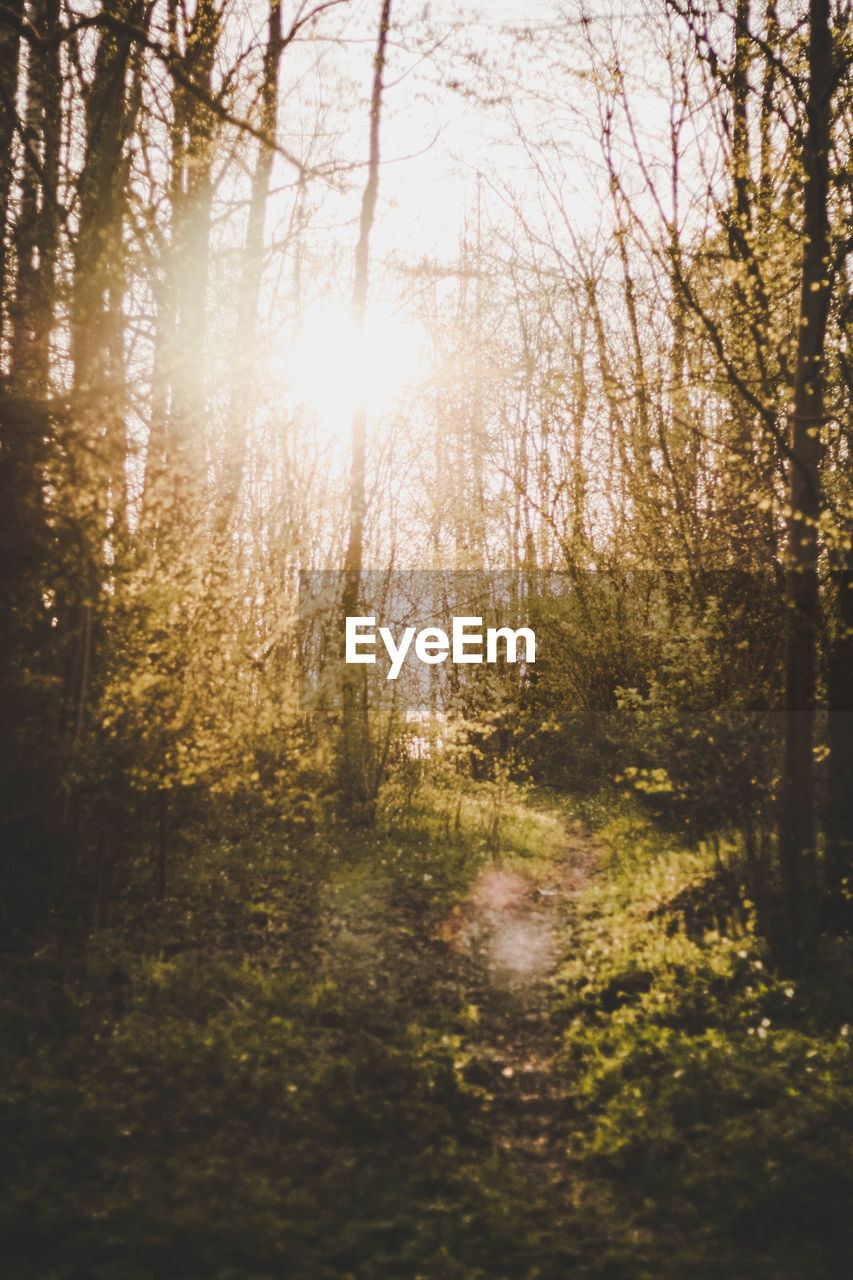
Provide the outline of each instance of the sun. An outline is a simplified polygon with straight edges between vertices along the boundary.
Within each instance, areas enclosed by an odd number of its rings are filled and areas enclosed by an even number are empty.
[[[307,309],[301,328],[291,348],[287,371],[290,394],[296,402],[310,409],[315,417],[319,431],[329,437],[348,433],[355,404],[364,402],[371,422],[381,417],[411,388],[424,379],[426,369],[427,341],[425,328],[418,323],[384,315],[378,310],[369,316],[363,334],[357,334],[347,305],[340,301],[327,299]]]

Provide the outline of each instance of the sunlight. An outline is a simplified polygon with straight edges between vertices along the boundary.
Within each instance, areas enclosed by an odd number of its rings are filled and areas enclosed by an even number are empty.
[[[321,434],[329,437],[348,433],[353,409],[361,401],[365,402],[370,421],[382,416],[406,388],[417,384],[425,375],[427,352],[427,335],[422,325],[378,314],[369,317],[364,335],[357,335],[347,306],[339,301],[325,300],[308,309],[299,335],[293,347],[287,371],[291,394],[297,402],[313,409]]]

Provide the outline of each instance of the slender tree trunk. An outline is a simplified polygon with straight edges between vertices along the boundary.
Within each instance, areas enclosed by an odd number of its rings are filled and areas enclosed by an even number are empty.
[[[55,676],[61,663],[62,635],[45,603],[54,603],[60,581],[59,564],[63,551],[46,494],[47,469],[56,455],[56,420],[51,398],[50,340],[57,306],[56,265],[59,235],[57,192],[60,165],[61,101],[58,46],[47,39],[58,23],[58,0],[32,0],[25,13],[38,38],[29,42],[25,62],[14,25],[0,25],[0,354],[6,376],[0,376],[0,696],[4,731],[0,743],[0,826],[4,855],[0,861],[0,893],[11,916],[46,905],[55,889],[58,852],[55,823],[62,764],[61,745],[56,735],[57,707]],[[25,7],[17,0],[6,10],[12,21],[24,18]]]
[[[804,184],[803,250],[797,355],[790,439],[791,450],[786,578],[787,620],[786,634],[785,741],[780,840],[781,862],[788,914],[792,960],[808,965],[816,946],[817,886],[814,745],[818,611],[819,606],[817,574],[821,441],[823,414],[823,358],[829,299],[828,157],[830,138],[832,55],[828,0],[810,0],[807,119],[803,148]]]
[[[20,36],[15,24],[23,18],[24,0],[11,0],[7,7],[11,19],[8,25],[0,25],[0,291],[4,306],[0,304],[0,342],[5,334],[5,301],[9,296],[9,283],[7,276],[9,261],[7,252],[11,235],[10,216],[10,201],[14,164],[13,142],[17,129],[16,101],[20,66]]]
[[[366,691],[358,677],[361,668],[353,669],[344,664],[340,764],[340,779],[344,813],[352,820],[370,821],[373,802]],[[364,333],[368,295],[370,238],[375,216],[379,179],[379,142],[383,76],[390,19],[391,0],[382,0],[376,49],[370,111],[370,133],[368,175],[362,199],[359,237],[355,253],[353,291],[351,305],[353,327],[358,337]],[[351,428],[351,456],[349,533],[344,565],[344,584],[341,607],[342,619],[358,613],[360,577],[363,566],[364,529],[366,514],[366,405],[361,398],[354,407]]]
[[[173,567],[194,558],[195,539],[204,529],[204,500],[207,487],[206,461],[207,347],[208,292],[213,191],[211,169],[217,120],[211,108],[176,80],[172,84],[172,117],[170,123],[170,172],[166,188],[169,223],[163,270],[156,292],[156,323],[151,424],[146,460],[142,503],[141,544],[157,554],[159,563]],[[190,17],[179,0],[167,0],[169,50],[183,75],[214,101],[213,73],[221,32],[221,16],[212,0],[201,0]]]
[[[125,147],[134,129],[139,108],[140,53],[133,34],[105,26],[100,32],[84,97],[83,126],[85,133],[84,164],[77,183],[76,218],[69,314],[70,349],[74,370],[66,482],[75,499],[68,513],[76,534],[73,571],[69,562],[56,608],[64,648],[63,703],[59,720],[65,745],[66,799],[62,824],[68,831],[78,810],[75,773],[88,730],[88,713],[98,695],[107,661],[105,614],[115,601],[116,571],[126,553],[126,505],[127,411],[124,382],[124,229],[127,210],[130,163]],[[114,0],[105,6],[105,13],[139,27],[146,21],[143,0]],[[114,590],[108,596],[103,585],[111,577]]]
[[[261,142],[251,185],[248,220],[243,255],[243,268],[235,334],[231,381],[229,413],[218,521],[219,531],[225,533],[238,499],[246,452],[245,404],[249,389],[264,257],[264,224],[274,157],[273,149]],[[276,137],[281,57],[285,44],[282,29],[281,0],[271,0],[267,41],[264,53],[261,93],[260,127],[265,137]]]
[[[849,919],[849,905],[844,912],[844,880],[851,881],[847,891],[853,890],[853,568],[836,570],[833,576],[835,634],[830,648],[828,668],[828,715],[827,736],[830,753],[827,787],[826,836],[826,886],[831,914],[837,917],[843,913]]]
[[[161,788],[158,793],[158,838],[157,861],[157,894],[159,901],[163,901],[166,893],[167,873],[167,824],[168,806],[166,790]]]
[[[44,504],[45,467],[51,446],[49,342],[56,308],[56,265],[59,231],[57,204],[61,126],[60,119],[59,56],[56,46],[31,46],[26,80],[20,191],[14,212],[11,206],[12,142],[17,126],[15,103],[19,70],[15,63],[0,67],[0,119],[7,152],[0,157],[3,249],[4,301],[8,299],[9,377],[3,380],[0,413],[0,567],[10,609],[0,626],[0,667],[11,661],[19,643],[31,651],[41,647],[36,635],[44,618],[43,594],[52,588],[53,537]],[[58,0],[42,0],[31,12],[32,26],[44,37],[58,24]],[[10,41],[8,31],[0,29],[0,50],[16,58],[18,40]],[[5,252],[13,247],[14,273]],[[47,647],[56,649],[56,636]]]
[[[76,239],[71,315],[71,352],[74,364],[75,431],[91,462],[84,487],[89,508],[88,528],[82,530],[93,564],[102,564],[109,543],[111,565],[117,565],[126,550],[126,500],[127,414],[124,364],[125,226],[130,168],[126,145],[134,130],[140,106],[141,54],[132,35],[106,28],[100,34],[91,83],[85,98],[86,159],[78,184],[79,221]],[[142,0],[120,0],[107,8],[116,16],[137,26],[145,22]]]
[[[172,172],[171,195],[173,230],[172,268],[176,326],[175,349],[172,355],[172,402],[169,467],[178,482],[181,510],[188,520],[180,522],[184,531],[197,517],[200,492],[204,489],[205,437],[207,314],[212,203],[212,148],[216,125],[212,111],[184,88],[176,87],[172,139]],[[221,16],[212,0],[200,0],[191,25],[184,34],[183,68],[190,79],[214,98],[212,79],[216,52],[221,32]],[[173,46],[177,51],[179,38],[177,0],[170,0]]]
[[[59,175],[61,127],[61,87],[58,46],[47,44],[31,51],[26,129],[27,147],[25,156],[21,214],[15,234],[18,275],[15,309],[17,323],[13,326],[12,347],[13,382],[17,381],[39,396],[44,396],[49,376],[49,340],[53,322],[55,302],[55,270],[59,233],[57,198]],[[33,16],[33,24],[46,36],[59,25],[59,0],[42,0]]]
[[[79,410],[100,419],[104,405],[98,403],[108,383],[111,310],[111,293],[116,293],[115,276],[122,254],[122,231],[129,165],[123,150],[136,121],[130,110],[126,84],[133,46],[131,36],[108,29],[102,31],[96,53],[92,81],[86,96],[86,161],[79,180],[79,227],[75,250],[75,274],[71,323],[72,353]],[[143,17],[139,0],[113,6],[117,16],[136,23]]]

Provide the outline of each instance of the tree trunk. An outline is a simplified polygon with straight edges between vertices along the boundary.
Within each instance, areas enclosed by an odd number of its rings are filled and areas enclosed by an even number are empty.
[[[371,821],[374,795],[371,765],[366,690],[359,677],[360,670],[343,665],[342,714],[339,773],[344,814],[351,820]],[[383,0],[375,55],[370,114],[370,134],[368,174],[362,200],[359,241],[356,246],[351,314],[356,336],[363,335],[366,315],[369,274],[369,247],[378,194],[379,172],[379,131],[382,95],[382,83],[392,0]],[[343,636],[343,619],[357,614],[363,557],[364,528],[366,515],[366,405],[361,398],[354,407],[351,428],[351,456],[349,534],[344,566],[344,584],[341,606]]]
[[[26,662],[45,645],[53,652],[57,638],[40,636],[46,622],[43,595],[54,587],[52,534],[44,505],[44,475],[53,430],[49,409],[50,368],[49,345],[56,305],[56,264],[59,230],[57,203],[61,128],[58,50],[50,45],[30,47],[22,134],[24,145],[18,202],[12,198],[12,140],[18,125],[14,102],[18,93],[17,39],[0,27],[0,52],[12,58],[10,65],[0,63],[1,148],[8,147],[0,157],[0,195],[2,218],[4,299],[8,299],[9,343],[9,377],[3,384],[0,405],[0,564],[8,608],[0,625],[0,669],[22,656]],[[31,23],[39,34],[45,37],[58,23],[58,0],[44,0],[32,10]],[[5,253],[10,243],[13,247],[14,274]]]
[[[20,37],[16,24],[23,19],[23,0],[11,0],[7,6],[10,17],[9,25],[0,25],[0,287],[2,300],[9,298],[8,265],[7,251],[10,235],[10,201],[14,164],[13,141],[18,127],[16,103],[18,89]],[[0,342],[5,336],[5,305],[0,307]]]
[[[853,878],[853,568],[839,570],[833,575],[835,631],[829,654],[828,675],[828,713],[827,736],[830,754],[827,787],[826,835],[826,888],[831,916],[839,919],[850,916],[844,882]],[[847,894],[853,889],[851,882],[847,888]]]
[[[832,57],[828,0],[810,0],[807,118],[803,147],[804,188],[803,249],[797,354],[790,435],[789,504],[786,580],[785,739],[780,840],[781,865],[788,914],[790,959],[803,966],[813,958],[817,937],[817,888],[814,741],[818,616],[819,606],[817,573],[821,443],[820,436],[823,419],[823,357],[830,291],[829,280],[828,163],[830,132]]]
[[[170,419],[169,464],[181,497],[179,507],[188,520],[181,522],[191,528],[198,510],[200,491],[204,488],[205,438],[207,315],[212,199],[211,163],[216,121],[212,111],[187,90],[176,85],[172,129],[172,172],[171,193],[173,238],[171,270],[176,322],[175,347],[172,357],[172,411]],[[221,31],[221,17],[211,0],[200,0],[191,26],[186,31],[182,65],[188,77],[214,99],[212,81],[215,57]],[[178,5],[170,0],[170,18],[173,48],[178,46]]]
[[[246,452],[245,404],[250,385],[258,307],[263,269],[265,216],[274,158],[273,149],[261,141],[251,185],[248,219],[243,255],[243,268],[234,339],[234,353],[231,375],[230,402],[218,522],[220,534],[226,531],[238,499]],[[282,29],[281,0],[271,0],[267,42],[264,53],[261,95],[260,127],[265,137],[272,139],[276,137],[281,56],[285,45]]]

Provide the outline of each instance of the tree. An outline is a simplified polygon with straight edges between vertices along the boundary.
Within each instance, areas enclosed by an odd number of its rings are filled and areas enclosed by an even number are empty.
[[[767,512],[776,507],[774,472],[785,474],[783,576],[787,603],[783,772],[778,823],[781,871],[788,919],[786,950],[790,961],[807,965],[816,948],[820,889],[817,847],[815,764],[821,577],[827,551],[826,449],[843,409],[841,403],[826,404],[827,348],[848,248],[840,217],[845,177],[838,160],[833,131],[833,101],[849,74],[842,24],[832,33],[829,4],[811,3],[803,19],[782,27],[772,5],[756,25],[746,0],[723,12],[670,0],[666,9],[691,43],[709,95],[696,109],[703,119],[715,120],[727,163],[723,182],[708,163],[706,188],[679,176],[676,151],[669,169],[671,193],[666,204],[658,168],[641,152],[627,89],[628,77],[619,61],[613,62],[613,87],[605,108],[605,139],[614,137],[621,111],[619,142],[633,146],[630,175],[611,149],[610,182],[630,221],[624,229],[647,244],[653,261],[668,267],[668,306],[674,319],[669,397],[673,422],[657,439],[668,468],[676,430],[687,414],[680,376],[688,334],[693,348],[710,354],[724,399],[732,406],[732,426],[723,442],[729,456],[768,458],[772,497],[746,494],[753,507]],[[691,225],[701,227],[696,208],[707,211],[706,227],[685,238],[678,224],[679,193],[692,202]],[[628,187],[640,171],[644,201],[657,213],[657,233]],[[673,76],[673,102],[681,101],[694,72],[686,65],[680,78]],[[679,48],[676,29],[664,55],[671,66]],[[634,377],[643,399],[649,380],[638,372]],[[685,474],[684,494],[698,491]],[[791,262],[801,243],[801,261]],[[721,270],[728,287],[719,290]],[[778,524],[768,549],[780,536]]]
[[[345,811],[352,820],[370,820],[375,795],[376,781],[370,743],[366,692],[352,668],[344,665],[340,754],[340,777]],[[383,80],[392,0],[383,0],[376,46],[370,109],[369,152],[367,178],[362,199],[358,241],[355,250],[353,288],[351,305],[353,328],[357,336],[363,335],[368,300],[370,237],[375,215],[379,181],[379,146]],[[351,428],[351,452],[348,538],[343,571],[344,575],[340,617],[357,616],[361,574],[363,567],[364,530],[366,514],[366,444],[367,408],[360,398],[354,405]]]

